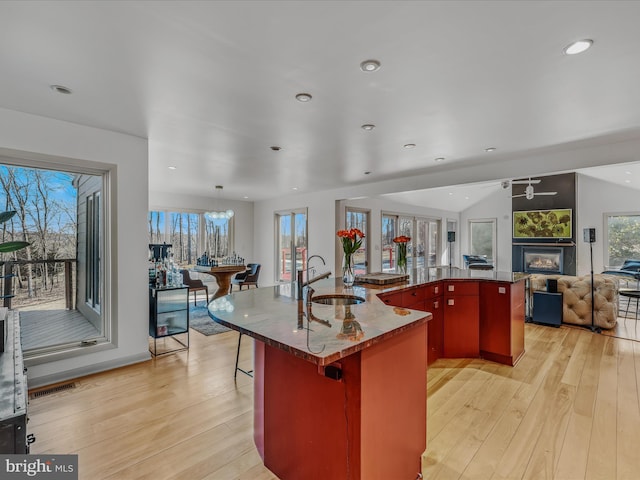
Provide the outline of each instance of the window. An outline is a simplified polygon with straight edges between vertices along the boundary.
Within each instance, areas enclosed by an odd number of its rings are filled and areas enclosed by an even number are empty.
[[[608,268],[617,268],[621,267],[625,260],[640,258],[640,213],[631,213],[629,214],[610,214],[606,215],[606,225],[607,231],[606,238],[605,263]]]
[[[382,214],[382,272],[391,272],[395,271],[396,244],[393,242],[393,238],[402,235],[410,237],[411,241],[407,246],[407,268],[436,266],[439,262],[440,254],[440,227],[441,223],[440,219],[397,215]]]
[[[202,213],[186,212],[151,211],[148,215],[148,231],[150,244],[159,244],[166,243],[171,245],[171,252],[174,262],[179,266],[184,267],[195,264],[197,259],[207,252],[209,256],[219,259],[233,254],[233,219],[209,219]]]
[[[475,219],[469,221],[469,225],[470,237],[469,235],[470,247],[469,254],[481,256],[485,257],[489,263],[495,263],[496,255],[496,219]]]
[[[355,268],[355,274],[364,274],[368,272],[368,256],[367,241],[369,233],[368,231],[369,219],[369,211],[348,207],[346,210],[346,229],[356,228],[362,231],[365,236],[360,247],[353,257]]]
[[[110,173],[103,171],[60,171],[41,168],[5,164],[0,166],[0,202],[9,210],[18,211],[2,233],[2,242],[8,239],[25,240],[31,243],[25,250],[0,255],[0,266],[3,270],[2,275],[15,275],[4,279],[12,290],[13,297],[7,298],[10,307],[20,311],[22,341],[25,357],[39,363],[50,361],[52,355],[82,350],[86,342],[105,343],[110,342],[111,322],[108,305],[111,301],[110,293],[104,287],[110,274],[105,254],[110,243],[109,216],[109,195]]]
[[[283,212],[277,212],[275,215],[276,231],[276,281],[281,282],[295,282],[297,271],[306,269],[307,249],[307,209],[298,210]]]

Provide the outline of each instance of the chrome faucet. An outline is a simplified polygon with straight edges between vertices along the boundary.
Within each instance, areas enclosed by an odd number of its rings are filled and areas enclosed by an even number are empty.
[[[299,270],[297,273],[297,296],[298,300],[302,300],[304,296],[304,287],[306,287],[306,301],[307,305],[311,305],[311,299],[315,290],[310,285],[315,282],[328,277],[331,275],[330,270],[312,278],[310,276],[310,270],[313,270],[313,274],[315,275],[315,268],[311,269],[309,266],[310,260],[317,257],[326,265],[325,259],[319,255],[312,255],[307,260],[306,281],[303,280],[303,270]]]

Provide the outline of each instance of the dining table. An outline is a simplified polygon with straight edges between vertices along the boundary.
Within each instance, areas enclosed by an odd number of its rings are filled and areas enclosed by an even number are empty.
[[[210,301],[230,293],[231,281],[233,276],[238,273],[246,271],[247,267],[244,265],[221,265],[219,266],[195,266],[194,271],[201,273],[205,273],[214,276],[218,285],[218,288],[211,298]]]

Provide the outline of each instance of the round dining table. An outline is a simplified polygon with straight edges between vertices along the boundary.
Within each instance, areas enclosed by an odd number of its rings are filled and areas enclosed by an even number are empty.
[[[218,284],[218,288],[211,298],[210,301],[230,293],[231,281],[233,276],[238,273],[246,271],[247,267],[244,265],[222,265],[220,266],[197,266],[194,270],[200,273],[206,273],[214,276]]]

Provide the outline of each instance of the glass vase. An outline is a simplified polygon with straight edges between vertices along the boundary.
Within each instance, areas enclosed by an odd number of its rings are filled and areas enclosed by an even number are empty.
[[[406,244],[400,243],[397,246],[397,254],[396,273],[406,274],[407,270],[407,261]]]
[[[345,287],[352,287],[355,280],[353,259],[351,255],[346,255],[343,259],[342,275],[343,283]]]

